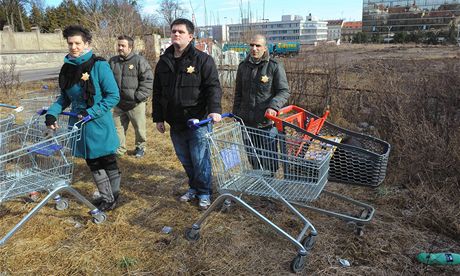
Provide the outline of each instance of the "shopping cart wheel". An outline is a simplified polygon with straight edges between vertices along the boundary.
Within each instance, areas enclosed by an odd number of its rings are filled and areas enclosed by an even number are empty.
[[[229,213],[231,211],[232,205],[232,201],[230,199],[226,199],[222,205],[221,212],[225,213]]]
[[[56,202],[55,209],[61,211],[67,209],[69,207],[69,203],[67,199],[63,198],[61,198],[57,201]]]
[[[307,252],[310,251],[313,247],[316,241],[316,236],[309,234],[309,235],[303,238],[301,242],[301,243],[304,247]]]
[[[200,236],[199,230],[195,230],[191,228],[187,228],[185,232],[185,238],[189,241],[195,241],[199,240]]]
[[[100,224],[104,222],[105,220],[106,222],[107,216],[106,214],[102,212],[99,212],[95,214],[94,213],[92,221],[96,224]]]
[[[356,224],[356,234],[359,236],[363,236],[364,234],[364,224],[360,223]],[[367,219],[369,214],[369,210],[367,209],[363,209],[361,212],[360,217],[359,215],[360,219]]]
[[[292,271],[296,273],[301,272],[305,267],[306,260],[306,256],[298,255],[297,255],[292,261],[290,266]]]
[[[32,202],[38,202],[40,198],[40,193],[36,191],[29,193],[29,200]]]

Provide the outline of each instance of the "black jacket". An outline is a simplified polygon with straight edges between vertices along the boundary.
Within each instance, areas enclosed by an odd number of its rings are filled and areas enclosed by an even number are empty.
[[[278,110],[285,105],[290,95],[286,74],[282,65],[275,60],[265,55],[263,60],[258,64],[251,63],[249,56],[242,62],[239,65],[237,73],[233,109],[234,114],[242,118],[246,125],[254,127],[264,127],[272,123],[264,117],[267,108]]]
[[[167,122],[174,128],[185,128],[188,119],[204,119],[210,113],[221,113],[221,102],[222,92],[215,63],[211,56],[197,50],[191,45],[188,46],[180,59],[174,59],[174,46],[171,45],[160,58],[155,69],[153,88],[153,109],[152,116],[154,122]]]
[[[118,55],[111,58],[109,62],[120,90],[120,100],[118,107],[126,111],[130,110],[137,106],[138,103],[146,101],[148,97],[150,97],[152,92],[153,74],[150,66],[147,60],[143,57],[134,53],[130,53],[128,57],[124,58]]]

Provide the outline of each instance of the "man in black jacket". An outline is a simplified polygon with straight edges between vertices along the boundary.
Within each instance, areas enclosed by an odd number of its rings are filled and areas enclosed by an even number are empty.
[[[165,120],[170,126],[171,138],[178,158],[182,164],[189,179],[189,190],[179,199],[185,203],[198,196],[200,209],[206,209],[210,206],[211,186],[211,172],[210,153],[205,136],[206,132],[210,130],[210,126],[202,127],[197,130],[189,129],[186,122],[190,119],[204,119],[209,116],[215,122],[219,122],[221,118],[221,100],[222,94],[216,66],[212,57],[195,49],[191,42],[193,38],[194,26],[192,22],[186,19],[176,19],[171,25],[171,39],[172,45],[166,49],[156,66],[153,88],[153,110],[152,117],[160,134],[165,132]]]
[[[273,122],[265,118],[265,114],[276,116],[278,110],[285,105],[290,95],[286,74],[282,65],[274,59],[270,58],[266,43],[266,39],[263,35],[257,34],[250,39],[250,52],[248,56],[244,61],[240,63],[237,72],[233,110],[233,114],[241,117],[247,126],[253,127],[250,137],[253,144],[256,148],[261,150],[257,151],[264,170],[270,170],[273,174],[278,168],[277,155],[272,153],[277,151],[276,137],[277,133],[277,129],[273,126]],[[250,160],[254,168],[259,168],[259,164],[257,160],[254,156],[250,156]]]

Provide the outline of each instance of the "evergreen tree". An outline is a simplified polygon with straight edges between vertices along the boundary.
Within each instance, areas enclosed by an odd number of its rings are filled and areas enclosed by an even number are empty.
[[[55,29],[61,28],[59,21],[58,12],[57,8],[47,8],[45,13],[45,17],[44,32],[48,32],[50,33],[54,32]]]
[[[34,3],[33,2],[29,18],[30,23],[32,26],[36,26],[39,27],[42,32],[45,25],[45,19],[43,11]]]

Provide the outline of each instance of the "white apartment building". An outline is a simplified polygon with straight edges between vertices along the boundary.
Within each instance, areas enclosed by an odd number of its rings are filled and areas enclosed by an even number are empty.
[[[301,16],[297,15],[283,15],[281,21],[248,22],[249,20],[243,20],[243,24],[228,24],[229,42],[242,42],[245,33],[260,33],[265,35],[268,43],[272,43],[298,41],[302,44],[314,44],[321,41],[326,41],[328,31],[327,26],[327,22],[318,20],[313,18],[310,13],[305,19]]]
[[[343,20],[329,20],[327,21],[328,35],[328,41],[338,41],[341,37],[341,32],[343,24]]]

